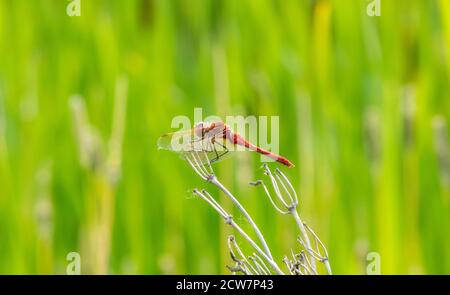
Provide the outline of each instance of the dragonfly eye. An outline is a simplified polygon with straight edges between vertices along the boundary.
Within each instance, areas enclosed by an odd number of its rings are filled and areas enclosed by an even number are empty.
[[[204,124],[203,122],[199,122],[195,124],[194,127],[196,129],[202,129]]]
[[[204,129],[204,123],[202,122],[200,122],[194,125],[195,134],[200,137],[203,137],[204,133],[203,135]]]

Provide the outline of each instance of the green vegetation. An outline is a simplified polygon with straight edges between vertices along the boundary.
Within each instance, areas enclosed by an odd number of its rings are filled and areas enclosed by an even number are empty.
[[[220,193],[200,180],[189,166],[172,153],[157,150],[156,141],[161,134],[169,131],[174,115],[192,116],[195,107],[202,107],[205,115],[280,115],[280,152],[297,164],[293,170],[284,169],[300,193],[302,217],[311,225],[327,247],[334,274],[365,273],[367,252],[380,252],[382,273],[450,273],[450,156],[448,123],[450,118],[450,1],[381,0],[381,17],[369,17],[366,13],[367,0],[236,1],[165,0],[81,0],[81,17],[66,16],[67,1],[0,0],[0,273],[65,273],[68,252],[80,252],[83,273],[229,273],[225,266],[230,263],[226,245],[227,234],[233,233],[209,206],[192,194],[191,189],[205,187],[215,196]],[[242,154],[215,166],[221,181],[238,195],[265,233],[274,255],[286,254],[295,243],[295,223],[276,213],[262,194],[246,183],[262,177],[259,158],[251,154]]]

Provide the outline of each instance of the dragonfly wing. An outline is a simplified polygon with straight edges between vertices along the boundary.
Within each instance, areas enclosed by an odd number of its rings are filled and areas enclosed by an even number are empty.
[[[173,151],[179,153],[182,158],[190,158],[195,165],[205,165],[205,164],[218,162],[231,156],[232,154],[229,148],[228,142],[224,136],[224,129],[217,128],[217,129],[206,132],[202,136],[198,136],[194,130],[181,131],[165,134],[160,137],[157,142],[158,148]]]
[[[194,130],[188,130],[184,131],[169,133],[163,135],[159,138],[157,143],[158,149],[171,150],[169,151],[182,152],[192,150],[196,142],[201,141],[201,138],[195,135]]]

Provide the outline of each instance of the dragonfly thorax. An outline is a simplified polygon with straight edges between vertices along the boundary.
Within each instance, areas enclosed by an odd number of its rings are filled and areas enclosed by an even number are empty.
[[[194,129],[195,135],[201,138],[203,138],[208,134],[216,136],[217,135],[224,129],[225,125],[221,122],[199,122],[194,125]]]

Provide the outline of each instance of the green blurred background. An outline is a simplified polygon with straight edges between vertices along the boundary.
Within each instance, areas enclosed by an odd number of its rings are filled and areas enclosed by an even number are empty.
[[[302,197],[301,214],[327,245],[334,274],[365,274],[368,252],[380,253],[382,273],[450,273],[450,159],[448,122],[450,118],[450,1],[381,0],[381,17],[370,17],[366,14],[367,0],[242,1],[234,0],[137,0],[133,1],[81,0],[81,17],[68,17],[65,0],[0,0],[0,273],[66,273],[66,255],[73,251],[81,254],[82,273],[228,273],[225,265],[231,263],[226,248],[226,235],[233,233],[204,202],[192,195],[191,188],[206,188],[216,197],[219,192],[199,179],[190,168],[173,153],[156,150],[157,137],[170,130],[172,117],[179,115],[193,116],[194,107],[202,107],[204,115],[280,115],[280,151],[298,166],[286,171]],[[278,260],[296,246],[294,221],[275,212],[260,190],[247,186],[248,181],[262,178],[258,156],[244,153],[215,167],[221,181],[241,199],[264,232]]]

